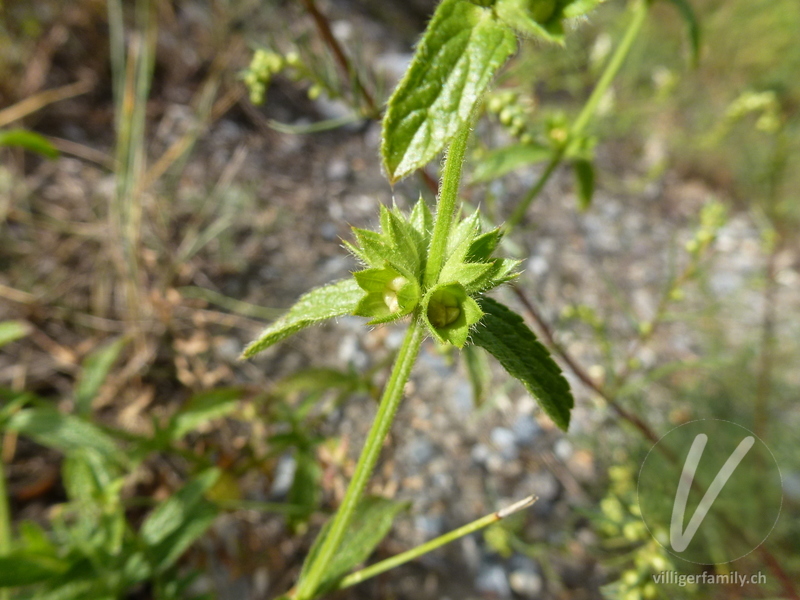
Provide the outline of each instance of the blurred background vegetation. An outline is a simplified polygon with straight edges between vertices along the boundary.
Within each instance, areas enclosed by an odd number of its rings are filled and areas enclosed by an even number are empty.
[[[266,598],[290,588],[316,530],[341,497],[399,339],[394,328],[367,330],[349,319],[308,334],[252,363],[237,362],[242,346],[302,292],[354,269],[339,245],[351,226],[374,225],[379,202],[407,205],[430,187],[413,178],[390,190],[379,172],[375,118],[435,3],[328,0],[317,3],[373,100],[356,93],[302,3],[246,0],[102,1],[2,0],[0,8],[0,579],[0,598]],[[700,34],[695,58],[691,26],[671,2],[654,2],[638,40],[589,128],[596,138],[594,199],[581,211],[570,172],[560,169],[510,239],[505,252],[527,260],[517,299],[545,341],[554,344],[579,400],[573,427],[564,437],[530,406],[521,390],[472,361],[427,347],[371,492],[413,504],[375,554],[386,557],[496,508],[501,500],[536,493],[542,498],[533,510],[439,555],[340,594],[341,598],[793,598],[800,575],[800,459],[797,454],[800,273],[797,191],[800,187],[800,8],[795,0],[691,0]],[[679,423],[706,417],[726,418],[755,430],[771,447],[784,475],[784,513],[764,548],[734,565],[741,572],[765,571],[766,586],[655,587],[650,574],[669,568],[692,574],[699,569],[671,558],[643,529],[635,510],[635,474],[652,441]],[[485,175],[490,152],[522,137],[550,135],[577,115],[631,18],[625,1],[609,0],[568,32],[565,48],[528,41],[498,79],[479,125],[469,168]],[[542,170],[533,160],[502,176],[469,177],[464,202],[481,206],[490,220],[502,223]],[[274,51],[287,67],[265,84],[263,107],[251,103],[243,79],[256,49]]]

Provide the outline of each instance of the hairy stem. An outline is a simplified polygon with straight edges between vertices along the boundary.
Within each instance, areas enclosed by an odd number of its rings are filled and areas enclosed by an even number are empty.
[[[312,564],[306,577],[299,582],[295,598],[299,600],[311,600],[315,595],[335,554],[339,549],[353,517],[356,508],[379,456],[382,445],[389,431],[403,395],[403,390],[419,351],[423,337],[423,327],[416,317],[411,323],[397,357],[381,400],[380,406],[342,503],[334,517],[328,534],[323,542],[316,559]]]
[[[568,142],[580,136],[595,114],[598,106],[621,68],[641,30],[650,4],[647,0],[638,0],[634,6],[633,16],[622,40],[606,66],[598,82],[578,116],[570,128],[567,142],[556,151],[537,182],[518,204],[505,226],[507,232],[517,226],[524,216],[532,202],[537,198],[563,159]]]
[[[426,287],[430,287],[437,282],[445,257],[447,244],[454,218],[459,186],[467,144],[471,130],[471,126],[467,125],[457,132],[448,149],[444,167],[440,194],[438,201],[435,222],[425,272],[424,283]]]

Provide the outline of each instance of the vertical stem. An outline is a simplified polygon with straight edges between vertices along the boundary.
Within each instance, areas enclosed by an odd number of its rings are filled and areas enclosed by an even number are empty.
[[[467,144],[472,126],[468,124],[458,131],[450,144],[445,161],[441,189],[438,202],[434,227],[425,272],[424,283],[427,288],[436,283],[444,261],[447,243],[453,221],[463,165]]]
[[[10,553],[11,549],[11,522],[4,467],[3,459],[0,456],[0,557],[4,556]],[[10,593],[8,588],[0,589],[0,600],[8,600]]]
[[[417,318],[413,318],[397,357],[381,400],[380,406],[342,503],[333,518],[329,532],[323,542],[316,559],[311,566],[307,576],[299,582],[295,598],[299,600],[309,600],[314,597],[325,575],[332,558],[339,548],[352,519],[355,510],[379,456],[381,448],[403,396],[403,390],[419,351],[423,337],[423,327]]]
[[[553,156],[537,182],[519,203],[506,224],[506,232],[510,232],[521,221],[530,205],[539,195],[557,168],[563,160],[566,148],[570,141],[580,136],[594,115],[600,102],[621,68],[642,28],[649,6],[648,0],[636,0],[632,19],[621,42],[606,66],[598,82],[578,116],[571,126],[567,141],[562,147],[555,151]]]

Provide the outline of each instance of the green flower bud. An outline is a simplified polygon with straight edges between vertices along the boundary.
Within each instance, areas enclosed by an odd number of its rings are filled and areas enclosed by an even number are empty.
[[[354,313],[358,316],[370,317],[372,324],[386,322],[399,318],[412,312],[419,302],[420,296],[419,286],[417,282],[402,275],[393,268],[388,267],[383,269],[373,268],[354,273],[355,278],[359,286],[367,293],[359,303]]]
[[[483,314],[475,301],[466,292],[463,286],[458,283],[451,283],[437,286],[430,290],[423,300],[423,319],[432,335],[442,343],[449,343],[459,347],[463,347],[469,335],[469,328],[480,320]]]

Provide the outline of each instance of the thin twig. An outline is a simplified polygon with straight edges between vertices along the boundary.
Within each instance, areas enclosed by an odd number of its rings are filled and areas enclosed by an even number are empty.
[[[556,341],[551,330],[534,305],[520,288],[516,286],[511,286],[513,291],[524,307],[527,314],[536,324],[547,342],[562,359],[577,378],[606,401],[618,416],[635,426],[646,438],[654,443],[658,441],[659,437],[652,428],[639,417],[624,408],[601,386],[588,374],[566,350],[563,346]]]
[[[345,76],[352,79],[353,85],[364,99],[371,115],[378,115],[380,112],[371,93],[365,88],[359,77],[357,71],[351,64],[343,49],[333,34],[328,21],[324,14],[320,12],[313,0],[301,0],[304,6],[313,19],[318,30],[321,36],[332,52]]]
[[[605,400],[620,417],[633,425],[651,442],[656,443],[659,439],[655,431],[644,420],[620,406],[609,392],[591,378],[572,356],[555,339],[551,329],[541,316],[534,305],[517,286],[511,286],[513,291],[525,308],[525,312],[536,324],[548,343],[579,380]],[[790,576],[783,568],[780,562],[765,546],[761,545],[759,551],[768,566],[780,581],[786,595],[793,600],[800,600],[798,594]],[[746,539],[742,530],[734,523],[728,522],[730,526],[742,539]],[[657,446],[668,459],[674,460],[676,458],[662,445]]]

